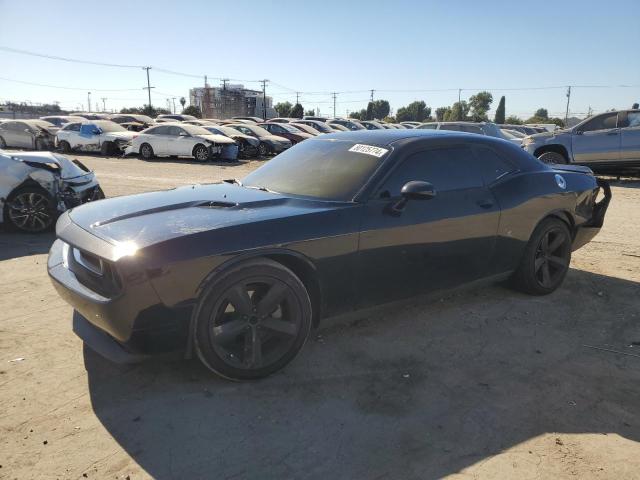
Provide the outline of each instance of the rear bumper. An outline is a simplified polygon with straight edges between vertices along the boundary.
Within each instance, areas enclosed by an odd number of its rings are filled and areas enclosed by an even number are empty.
[[[584,224],[578,227],[573,243],[572,247],[574,251],[580,248],[593,239],[603,226],[604,220],[612,195],[610,185],[604,180],[597,177],[597,183],[604,196],[601,200],[594,205],[592,215],[590,220]]]

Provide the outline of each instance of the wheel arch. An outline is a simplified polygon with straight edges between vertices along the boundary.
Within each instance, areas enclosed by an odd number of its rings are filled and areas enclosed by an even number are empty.
[[[575,237],[576,230],[575,221],[572,214],[568,210],[562,209],[558,209],[548,213],[539,220],[536,224],[532,232],[544,221],[549,218],[555,218],[561,221],[566,224],[569,229],[572,239]]]
[[[194,158],[195,156],[195,150],[199,147],[201,146],[206,148],[209,152],[209,147],[203,143],[201,142],[197,142],[193,147],[191,153]]]
[[[568,162],[570,161],[569,156],[568,150],[564,145],[558,144],[551,144],[547,145],[544,145],[537,148],[534,152],[534,156],[537,158],[544,153],[553,152],[561,154],[566,160]]]

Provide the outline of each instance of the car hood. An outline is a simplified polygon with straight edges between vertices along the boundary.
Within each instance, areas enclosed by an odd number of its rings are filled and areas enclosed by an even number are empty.
[[[271,141],[279,143],[291,143],[289,142],[291,141],[286,138],[280,136],[272,135],[267,135],[260,137],[261,142],[262,141]]]
[[[136,132],[127,131],[123,131],[121,132],[109,132],[105,133],[105,137],[114,139],[119,140],[131,140],[136,136],[139,134]]]
[[[231,144],[235,143],[234,140],[227,137],[223,135],[215,134],[212,134],[208,135],[197,135],[196,138],[199,138],[213,142],[217,144]]]
[[[69,214],[71,221],[92,234],[115,245],[131,241],[139,249],[175,238],[223,228],[327,210],[352,204],[343,202],[333,202],[299,198],[247,188],[232,184],[222,183],[182,187],[171,190],[113,198],[83,205],[72,210]]]
[[[64,156],[49,152],[35,152],[11,153],[0,151],[3,154],[9,156],[14,160],[23,162],[35,168],[42,168],[52,171],[51,164],[57,165],[60,172],[61,178],[66,180],[81,177],[92,173],[81,164],[75,163]]]
[[[243,139],[245,140],[249,143],[254,146],[258,146],[260,142],[260,140],[255,137],[238,132],[238,134],[235,134],[231,136],[231,138],[236,139]]]
[[[545,140],[547,139],[565,135],[570,134],[571,130],[563,129],[556,129],[555,131],[551,132],[544,132],[531,135],[529,136],[537,140]]]

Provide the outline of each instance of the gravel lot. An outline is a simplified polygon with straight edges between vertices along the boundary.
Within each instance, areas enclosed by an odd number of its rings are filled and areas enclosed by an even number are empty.
[[[196,362],[160,360],[134,366],[114,366],[86,349],[70,330],[71,308],[57,297],[46,274],[46,255],[54,235],[32,236],[0,232],[0,478],[38,479],[59,478],[213,478],[414,479],[443,478],[576,478],[640,479],[640,180],[624,179],[614,183],[612,203],[602,233],[575,255],[564,287],[548,297],[528,297],[498,285],[394,304],[326,322],[288,369],[260,382],[237,384],[215,378]],[[263,162],[203,165],[176,159],[152,162],[130,159],[76,156],[96,171],[108,197],[242,176]]]

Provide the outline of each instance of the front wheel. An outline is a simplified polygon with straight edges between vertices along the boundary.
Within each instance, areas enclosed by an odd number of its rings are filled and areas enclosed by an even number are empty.
[[[143,143],[145,144],[142,144],[139,151],[140,155],[143,159],[148,160],[152,159],[154,156],[154,152],[152,146],[147,143]]]
[[[241,264],[220,275],[209,285],[197,307],[195,333],[195,350],[205,366],[221,376],[235,380],[247,380],[265,377],[281,369],[295,357],[308,338],[312,323],[312,310],[310,297],[304,285],[293,272],[281,264],[267,259],[256,259]]]
[[[556,218],[547,218],[540,223],[533,233],[525,249],[521,262],[512,279],[515,286],[522,291],[534,295],[545,295],[553,292],[561,285],[568,271],[571,258],[572,240],[569,229],[565,223]]]
[[[566,164],[567,162],[566,158],[562,154],[555,152],[546,152],[538,157],[541,162],[548,164]]]
[[[198,145],[194,148],[193,153],[193,155],[196,160],[201,162],[206,161],[209,159],[210,155],[209,150],[206,146],[202,145]]]
[[[68,142],[63,140],[59,142],[59,149],[64,153],[69,153],[71,152],[71,148],[69,143]]]
[[[258,147],[258,153],[260,157],[263,157],[267,155],[268,151],[267,147],[264,143],[260,143]]]
[[[20,190],[13,194],[5,205],[4,217],[7,222],[16,229],[28,233],[39,233],[48,230],[53,224],[56,218],[56,212],[54,203],[49,195],[44,191],[40,189],[31,187],[27,187]]]

